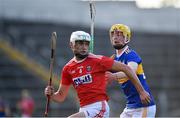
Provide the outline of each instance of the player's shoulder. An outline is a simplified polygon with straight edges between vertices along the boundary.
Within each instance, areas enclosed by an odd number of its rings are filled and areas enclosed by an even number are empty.
[[[75,59],[76,58],[73,58],[67,62],[64,67],[65,68],[69,67],[69,66],[73,65],[73,63]]]
[[[91,53],[90,52],[87,58],[90,59],[94,59],[99,60],[103,58],[104,56],[102,55],[98,55]],[[66,63],[64,67],[69,67],[74,65],[80,62],[76,62],[78,61],[74,58],[76,57],[72,58],[69,62]],[[87,59],[86,58],[86,60],[87,60]]]
[[[124,52],[127,56],[135,56],[139,54],[134,50],[128,47]]]
[[[115,59],[116,55],[114,54],[110,56],[110,58]]]
[[[134,59],[141,60],[141,58],[138,53],[134,50],[128,47],[127,49],[126,47],[126,51],[125,49],[123,56],[128,60]]]

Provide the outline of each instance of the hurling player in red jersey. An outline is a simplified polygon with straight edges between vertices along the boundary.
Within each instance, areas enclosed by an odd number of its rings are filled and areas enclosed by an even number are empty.
[[[131,68],[126,65],[116,61],[108,57],[93,54],[88,51],[91,39],[89,34],[83,31],[76,31],[71,34],[70,41],[70,46],[74,54],[74,56],[64,67],[62,71],[62,79],[59,86],[59,88],[55,93],[53,86],[47,86],[45,89],[45,95],[50,95],[52,100],[59,102],[63,102],[66,97],[71,84],[72,84],[77,93],[80,105],[80,107],[79,112],[75,113],[68,117],[84,117],[88,118],[97,117],[109,117],[109,107],[107,101],[108,101],[108,97],[106,91],[106,85],[105,72],[109,70],[116,71],[123,71],[130,79],[136,88],[142,100],[147,104],[150,100],[149,94],[144,90],[137,77],[135,73],[131,69]]]

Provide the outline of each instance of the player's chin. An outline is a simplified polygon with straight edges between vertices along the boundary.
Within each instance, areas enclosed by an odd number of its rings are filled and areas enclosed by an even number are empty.
[[[85,53],[81,54],[81,57],[86,58],[88,55],[88,53]]]
[[[116,44],[112,46],[116,49],[121,49],[125,46],[120,44]]]

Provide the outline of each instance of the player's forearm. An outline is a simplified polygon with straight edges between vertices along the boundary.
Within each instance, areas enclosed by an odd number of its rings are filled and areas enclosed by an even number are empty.
[[[133,84],[139,93],[143,91],[144,91],[144,89],[139,80],[136,74],[130,67],[126,66],[125,69],[125,73]]]
[[[127,78],[126,74],[123,72],[118,72],[113,74],[116,79],[116,80],[124,78]]]
[[[64,85],[60,84],[58,91],[53,94],[52,99],[57,102],[60,102],[64,101],[64,100],[66,97],[68,93],[68,91],[70,87],[70,85]]]
[[[58,102],[63,102],[65,98],[61,92],[58,91],[54,93],[51,97],[53,101]]]
[[[134,85],[135,86],[137,90],[141,91],[142,89],[141,88],[142,86],[138,78],[137,79],[137,76],[135,80],[130,78],[130,80]],[[116,80],[124,78],[129,78],[124,72],[116,72],[118,73],[114,73],[114,75],[116,79]],[[139,83],[141,87],[139,89]],[[133,76],[132,78],[134,78]]]
[[[141,84],[135,72],[128,66],[122,63],[115,61],[114,62],[114,63],[112,67],[112,70],[117,71],[121,71],[125,73],[126,75],[131,81],[139,93],[144,91],[144,89]]]

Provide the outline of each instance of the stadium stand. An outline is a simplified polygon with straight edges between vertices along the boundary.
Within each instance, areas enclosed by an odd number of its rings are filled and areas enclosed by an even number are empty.
[[[145,32],[138,32],[134,31],[133,34],[131,45],[139,52],[142,57],[146,76],[147,76],[147,80],[151,88],[157,104],[157,117],[180,116],[178,109],[180,105],[179,101],[180,97],[177,93],[180,88],[180,83],[178,79],[180,76],[179,72],[180,70],[180,66],[178,61],[180,57],[180,51],[177,50],[180,43],[180,34],[157,34]],[[58,37],[57,44],[55,74],[58,75],[58,79],[60,78],[58,74],[62,68],[65,63],[73,56],[69,48],[69,38],[72,31],[79,30],[84,30],[89,32],[89,28],[73,25],[75,26],[71,26],[64,24],[57,24],[32,22],[16,21],[9,21],[7,20],[3,22],[1,30],[0,30],[3,37],[13,48],[18,50],[30,59],[32,59],[36,62],[41,65],[48,71],[49,66],[50,52],[50,37],[52,32],[56,30]],[[4,97],[9,100],[13,112],[16,112],[15,103],[20,97],[20,89],[26,88],[30,91],[37,104],[34,116],[42,116],[44,112],[46,99],[43,94],[44,89],[47,84],[47,80],[42,77],[35,74],[29,69],[21,63],[10,58],[6,56],[8,55],[0,48],[0,54],[1,58],[0,63],[0,95]],[[102,54],[107,56],[111,56],[113,49],[110,45],[108,41],[108,30],[95,28],[95,45],[94,50],[96,54]],[[119,91],[119,86],[114,82],[111,86],[108,87],[108,92],[110,96],[111,115],[118,117],[121,111],[123,110],[125,103],[124,99],[122,95]],[[65,102],[60,104],[52,103],[50,114],[50,116],[67,116],[77,111],[78,106],[72,97],[68,97],[68,98]]]

